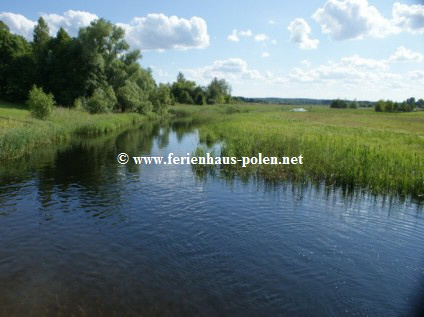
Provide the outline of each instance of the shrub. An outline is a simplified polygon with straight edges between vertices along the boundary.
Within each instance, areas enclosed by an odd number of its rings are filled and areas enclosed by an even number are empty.
[[[195,98],[195,103],[198,105],[203,105],[207,102],[205,102],[205,98],[204,94],[200,93],[198,93]]]
[[[120,108],[122,112],[132,112],[139,111],[139,108],[143,106],[143,104],[147,99],[146,95],[143,91],[135,82],[127,80],[123,86],[119,88],[117,92],[117,96]]]
[[[137,112],[141,114],[146,114],[152,111],[153,107],[152,103],[148,100],[146,99],[141,101],[136,111]]]
[[[336,100],[332,100],[330,107],[333,108],[346,108],[348,107],[348,103],[344,100],[338,99],[334,99]]]
[[[151,94],[150,99],[151,102],[153,106],[153,111],[157,113],[164,113],[167,109],[168,105],[172,104],[171,93],[170,89],[167,85],[163,84],[160,84],[155,91]]]
[[[78,97],[80,98],[75,99],[73,104],[73,108],[80,111],[85,110],[87,101],[88,100],[83,97]]]
[[[46,94],[42,89],[34,85],[30,91],[29,94],[27,103],[29,107],[31,114],[35,117],[39,119],[44,119],[48,118],[52,114],[55,104],[54,98],[52,94]]]
[[[112,87],[108,86],[104,88],[99,88],[95,89],[94,93],[88,100],[85,106],[88,111],[93,114],[96,113],[104,113],[111,112],[114,107],[117,103],[117,99]]]
[[[384,100],[380,100],[376,103],[375,107],[375,111],[377,112],[381,112],[385,110],[385,104]]]

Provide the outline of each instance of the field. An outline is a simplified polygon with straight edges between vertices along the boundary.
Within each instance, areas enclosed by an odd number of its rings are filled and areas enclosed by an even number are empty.
[[[375,193],[393,194],[402,197],[413,197],[421,200],[424,196],[424,112],[398,113],[378,113],[370,109],[332,109],[328,107],[305,107],[308,112],[292,112],[292,107],[256,105],[246,106],[208,106],[204,107],[186,106],[178,106],[173,111],[178,114],[191,117],[196,121],[201,122],[201,139],[206,143],[223,142],[221,156],[256,156],[259,152],[266,156],[304,156],[304,165],[252,165],[245,168],[237,167],[233,172],[243,177],[258,176],[271,180],[315,181],[344,186],[348,188],[360,188]]]
[[[47,120],[40,120],[32,118],[25,105],[18,105],[0,101],[0,161],[12,160],[30,152],[34,147],[38,147],[49,144],[60,144],[68,141],[75,135],[98,135],[121,128],[129,127],[134,124],[146,119],[139,114],[107,114],[91,115],[83,111],[73,110],[62,108],[55,109],[53,116]]]

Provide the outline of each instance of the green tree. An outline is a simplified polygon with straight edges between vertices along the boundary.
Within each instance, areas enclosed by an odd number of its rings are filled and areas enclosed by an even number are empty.
[[[51,38],[49,34],[49,26],[42,17],[40,17],[37,24],[34,28],[33,35],[33,40],[32,45],[34,54],[34,58],[36,63],[36,82],[42,86],[46,86],[46,82],[48,81],[47,67],[48,54],[49,50],[48,49],[49,43]]]
[[[215,77],[207,87],[207,101],[212,104],[215,103],[225,103],[226,101],[228,96],[231,96],[231,88],[228,82],[224,79],[219,80]]]
[[[385,101],[383,100],[379,100],[375,105],[375,111],[378,112],[383,112],[385,108]]]
[[[171,97],[171,91],[169,86],[165,84],[161,83],[156,90],[154,94],[152,94],[151,99],[150,99],[153,105],[153,111],[158,112],[156,113],[161,113],[165,112],[167,108],[171,103],[172,102]]]
[[[349,108],[354,109],[355,109],[359,108],[359,104],[356,100],[356,99],[352,101],[349,103]]]
[[[330,105],[331,108],[340,108],[338,109],[348,108],[348,104],[346,100],[336,99],[334,101],[333,99]]]
[[[119,107],[122,112],[133,112],[138,111],[143,113],[148,112],[148,109],[142,109],[147,103],[147,97],[141,88],[135,83],[133,81],[127,80],[124,85],[118,89],[117,96],[118,103]]]
[[[386,100],[384,110],[386,112],[393,112],[394,110],[394,105],[393,101],[389,100]]]
[[[55,105],[54,98],[52,94],[47,94],[40,88],[34,85],[32,89],[30,90],[27,103],[29,107],[31,114],[35,117],[41,119],[45,119],[51,116]]]
[[[14,101],[23,101],[27,99],[29,91],[34,83],[35,78],[35,74],[34,70],[35,66],[31,46],[24,37],[10,33],[9,28],[0,20],[0,97],[7,100]]]
[[[86,104],[86,110],[93,114],[98,113],[104,113],[111,112],[117,103],[117,99],[112,87],[111,86],[107,86],[103,88],[96,88],[93,93],[93,94],[88,100]]]
[[[190,81],[186,79],[182,72],[180,72],[177,76],[177,81],[173,83],[171,87],[171,91],[176,101],[177,102],[183,104],[193,104],[193,93],[196,87],[196,83],[194,81]]]

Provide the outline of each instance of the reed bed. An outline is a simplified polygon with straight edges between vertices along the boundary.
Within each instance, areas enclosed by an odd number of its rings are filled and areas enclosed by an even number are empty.
[[[304,165],[250,165],[243,169],[240,165],[222,167],[244,177],[257,175],[269,180],[284,180],[288,179],[302,182],[314,181],[365,189],[377,194],[392,194],[405,197],[409,196],[422,200],[424,196],[424,112],[393,114],[381,114],[366,110],[338,110],[322,107],[313,107],[309,112],[301,113],[290,112],[290,109],[263,106],[262,110],[253,107],[247,112],[237,112],[227,115],[217,111],[213,115],[213,109],[194,109],[191,114],[195,118],[208,118],[200,127],[201,140],[210,145],[215,142],[222,142],[220,156],[254,157],[261,153],[267,157],[303,156]]]

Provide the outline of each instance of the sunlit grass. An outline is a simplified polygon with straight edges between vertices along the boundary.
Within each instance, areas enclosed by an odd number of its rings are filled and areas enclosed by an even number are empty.
[[[258,175],[270,180],[290,179],[300,181],[315,181],[367,189],[375,193],[388,193],[405,196],[424,197],[424,112],[390,114],[392,113],[378,113],[368,110],[337,110],[324,107],[304,107],[310,111],[303,113],[291,112],[288,107],[259,105],[250,107],[239,106],[241,110],[225,116],[225,111],[216,106],[201,108],[192,106],[191,115],[196,119],[203,118],[204,124],[200,127],[201,139],[206,142],[223,141],[222,156],[256,156],[259,152],[266,156],[304,156],[304,165],[253,165],[246,168],[237,167],[235,172],[241,175]],[[189,111],[187,106],[182,106],[182,111]]]
[[[50,144],[57,144],[65,142],[71,138],[74,134],[83,135],[97,135],[126,127],[130,127],[137,122],[141,122],[144,118],[137,114],[104,114],[92,115],[82,111],[60,108],[56,109],[50,119],[46,120],[42,120],[34,119],[24,105],[16,105],[4,102],[0,102],[0,160],[11,160],[30,152],[35,147]]]

